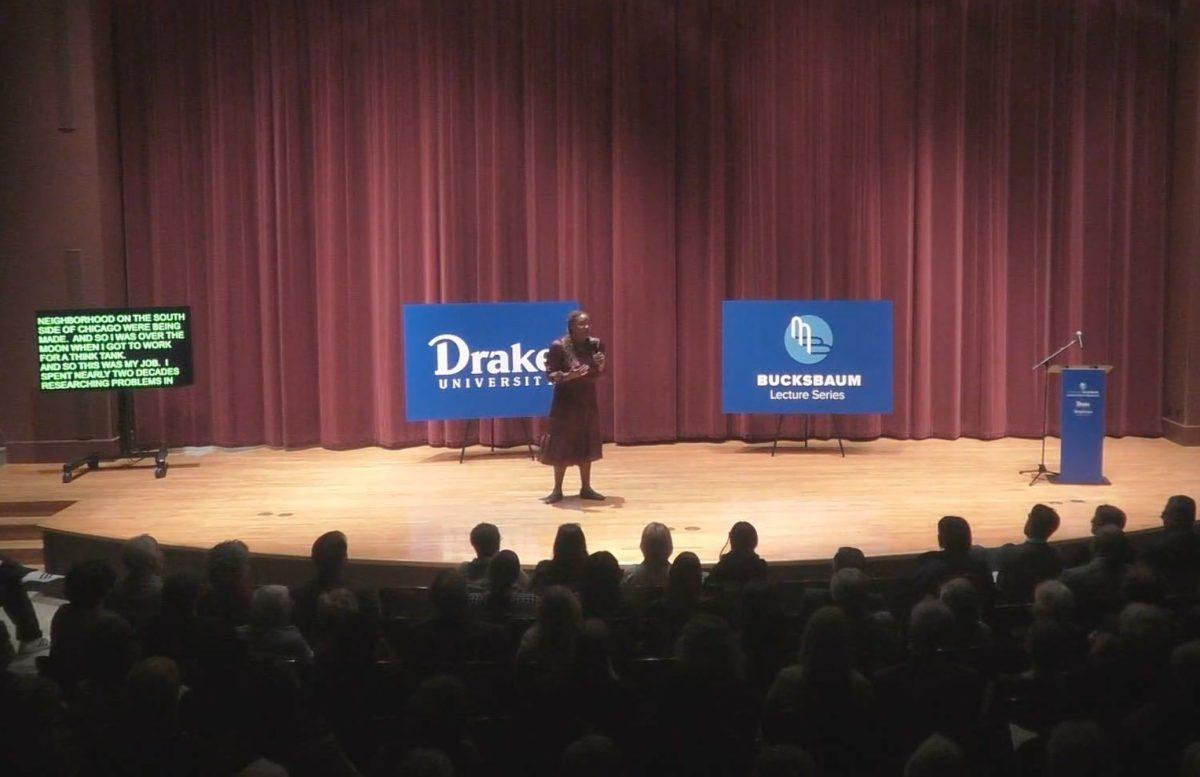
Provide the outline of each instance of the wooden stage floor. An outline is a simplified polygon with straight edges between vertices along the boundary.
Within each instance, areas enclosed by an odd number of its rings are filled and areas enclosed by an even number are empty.
[[[557,525],[568,521],[583,524],[591,550],[608,549],[623,563],[637,561],[641,528],[651,520],[672,526],[676,551],[692,550],[706,563],[716,560],[731,522],[745,518],[758,526],[761,554],[770,561],[826,559],[841,545],[857,545],[869,555],[907,554],[934,547],[936,519],[945,514],[961,514],[972,523],[976,543],[990,546],[1020,538],[1026,510],[1037,500],[1056,506],[1064,520],[1057,540],[1086,536],[1093,507],[1108,502],[1127,510],[1130,530],[1158,526],[1161,507],[1171,493],[1200,494],[1200,448],[1183,448],[1163,439],[1127,438],[1106,441],[1106,470],[1111,486],[1063,486],[1040,482],[1032,487],[1018,471],[1036,464],[1040,443],[1028,439],[847,442],[845,459],[838,455],[836,442],[814,441],[808,449],[786,442],[772,459],[768,445],[688,443],[605,448],[605,458],[594,466],[594,485],[610,497],[605,503],[583,503],[573,496],[553,507],[537,501],[549,490],[550,468],[531,462],[523,448],[489,454],[486,448],[469,448],[465,464],[458,464],[458,451],[434,448],[282,451],[262,449],[172,453],[168,477],[155,481],[148,466],[87,473],[68,485],[60,482],[60,468],[52,465],[0,466],[0,502],[74,502],[39,524],[62,532],[120,539],[148,531],[168,546],[203,548],[228,538],[242,538],[254,552],[305,556],[318,533],[335,528],[346,532],[354,559],[436,563],[456,562],[470,556],[467,534],[476,521],[487,520],[500,526],[504,544],[530,565],[549,554]],[[1057,463],[1057,442],[1051,440],[1047,461]],[[568,491],[579,487],[575,469],[568,474]]]

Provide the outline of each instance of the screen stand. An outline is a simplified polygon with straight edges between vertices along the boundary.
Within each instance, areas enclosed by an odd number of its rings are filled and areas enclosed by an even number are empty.
[[[467,419],[460,451],[459,464],[463,463],[465,458],[465,454],[470,436],[470,423],[475,422],[478,430],[481,423],[481,419]],[[527,446],[531,460],[536,460],[532,443],[533,433],[532,418],[522,418],[529,432]],[[495,438],[495,419],[490,419],[493,429],[493,441]],[[495,452],[496,448],[493,442],[490,447],[490,452]]]
[[[782,424],[785,416],[782,413],[777,416],[777,422],[774,439],[771,450],[771,456],[774,457],[779,443]],[[838,417],[835,413],[833,416],[841,458],[845,456],[843,441]],[[804,448],[808,448],[810,429],[810,414],[804,414]]]
[[[102,461],[115,461],[129,459],[138,460],[153,457],[155,461],[154,474],[155,478],[162,478],[166,476],[168,468],[167,459],[168,451],[165,446],[157,449],[139,448],[134,441],[133,398],[131,390],[117,390],[118,408],[119,438],[120,451],[116,457],[106,457],[94,451],[65,463],[62,468],[62,483],[70,483],[76,476],[76,471],[86,466],[86,471],[97,470]]]

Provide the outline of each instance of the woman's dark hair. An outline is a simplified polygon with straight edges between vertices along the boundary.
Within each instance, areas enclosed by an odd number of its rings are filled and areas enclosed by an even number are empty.
[[[581,574],[587,562],[588,554],[585,535],[579,524],[571,523],[559,526],[553,546],[553,560],[556,564],[565,566],[574,572]]]
[[[699,598],[702,582],[702,571],[700,562],[695,552],[685,551],[678,554],[671,565],[668,575],[668,581],[665,594],[668,601],[675,604],[684,604],[693,603]]]
[[[464,577],[455,570],[447,569],[439,572],[432,584],[430,592],[431,602],[438,617],[446,621],[457,622],[466,618],[468,603],[467,585]]]
[[[516,553],[510,550],[501,550],[494,555],[489,563],[488,572],[488,604],[494,606],[499,606],[508,601],[512,589],[520,577],[520,562]]]
[[[747,521],[739,521],[732,526],[729,532],[727,543],[731,553],[736,552],[752,552],[756,549],[758,542],[758,535],[754,526]]]
[[[590,555],[586,563],[580,590],[584,614],[588,616],[603,617],[614,615],[619,608],[621,596],[620,585],[623,573],[615,557],[609,551],[600,551]]]
[[[838,681],[847,678],[852,668],[853,652],[850,648],[850,632],[848,620],[840,608],[835,606],[824,606],[817,610],[810,618],[802,634],[799,659],[807,681]]]

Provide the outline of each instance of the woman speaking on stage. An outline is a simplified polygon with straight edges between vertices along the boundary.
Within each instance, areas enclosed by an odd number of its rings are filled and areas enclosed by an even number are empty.
[[[551,344],[546,359],[547,377],[554,387],[548,431],[542,441],[540,462],[554,467],[554,488],[542,501],[551,504],[561,501],[563,480],[567,467],[579,466],[581,480],[580,499],[603,500],[604,496],[591,488],[591,463],[602,457],[602,442],[595,380],[604,372],[606,358],[601,340],[590,336],[590,316],[584,311],[573,311],[567,318],[567,335]]]

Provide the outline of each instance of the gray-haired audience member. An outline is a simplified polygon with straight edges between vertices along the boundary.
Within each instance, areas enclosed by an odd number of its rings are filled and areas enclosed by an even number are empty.
[[[627,568],[622,585],[633,587],[666,587],[671,567],[670,558],[673,553],[673,542],[670,529],[664,523],[652,522],[645,526],[642,533],[640,548],[643,558],[642,562]]]
[[[967,773],[965,757],[961,749],[952,740],[941,734],[933,734],[923,741],[908,759],[904,769],[904,777],[964,777]]]
[[[608,737],[593,734],[578,739],[567,746],[563,754],[561,773],[562,777],[622,777],[626,772],[620,752]]]
[[[957,577],[944,583],[939,594],[939,600],[950,609],[954,616],[955,622],[954,635],[951,641],[953,647],[967,648],[984,646],[992,644],[992,630],[982,619],[980,600],[978,592],[968,579]]]
[[[239,630],[246,640],[251,654],[265,658],[293,659],[310,662],[314,654],[305,639],[291,621],[292,605],[288,589],[280,585],[267,585],[259,588],[253,593],[249,624]]]
[[[163,581],[163,555],[155,538],[147,534],[143,534],[126,541],[122,549],[122,563],[126,574],[117,581],[107,599],[108,608],[125,618],[140,632],[160,610]]]
[[[1046,580],[1035,587],[1033,598],[1032,613],[1035,618],[1044,618],[1065,624],[1073,624],[1075,617],[1075,599],[1070,589],[1059,580]]]
[[[240,540],[228,540],[217,544],[208,553],[206,559],[206,586],[197,604],[197,613],[202,616],[213,618],[229,626],[236,627],[248,623],[253,584],[248,546]]]

